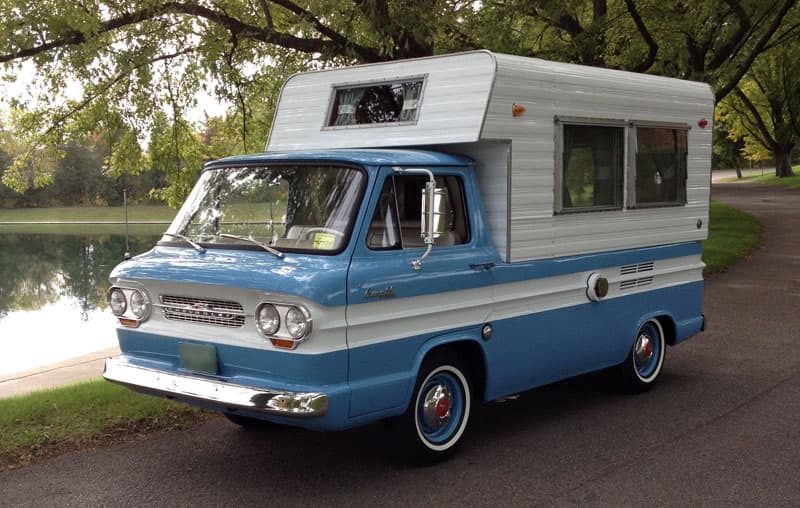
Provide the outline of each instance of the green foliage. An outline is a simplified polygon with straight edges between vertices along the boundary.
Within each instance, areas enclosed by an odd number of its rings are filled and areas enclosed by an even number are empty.
[[[19,192],[52,182],[55,161],[65,156],[64,148],[91,132],[109,141],[104,173],[113,177],[152,171],[165,176],[152,195],[175,205],[184,198],[204,160],[263,148],[281,82],[291,73],[311,68],[421,56],[484,47],[496,51],[701,80],[711,83],[720,99],[736,86],[757,55],[769,48],[794,42],[799,24],[784,20],[796,17],[797,1],[719,0],[691,3],[675,0],[554,0],[478,2],[454,0],[308,0],[299,4],[290,0],[146,1],[130,4],[102,0],[88,4],[62,0],[34,3],[12,0],[0,4],[0,59],[10,80],[26,60],[36,65],[37,75],[31,99],[10,105],[17,111],[14,126],[20,145],[6,151],[13,160],[2,181]],[[205,92],[232,105],[224,119],[193,126],[184,118]],[[75,82],[81,84],[81,94],[66,93]]]
[[[774,158],[778,177],[791,175],[791,154],[800,136],[800,54],[796,45],[786,45],[771,50],[760,56],[733,94],[727,97],[718,107],[717,118],[729,125],[729,137],[734,140],[742,140],[744,144],[742,152],[750,159],[758,161]]]

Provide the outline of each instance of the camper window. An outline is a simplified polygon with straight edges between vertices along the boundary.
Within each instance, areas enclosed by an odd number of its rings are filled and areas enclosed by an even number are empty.
[[[387,250],[409,248],[420,248],[425,246],[421,233],[421,197],[427,178],[423,176],[404,176],[392,175],[386,179],[377,203],[367,237],[367,245],[372,250]],[[469,230],[465,210],[462,185],[460,179],[454,176],[436,177],[436,186],[445,190],[445,232],[435,238],[434,247],[463,244],[469,242]]]
[[[635,132],[635,198],[630,200],[638,207],[686,204],[687,152],[687,129],[636,127]]]
[[[561,182],[560,191],[560,207],[557,207],[559,212],[571,212],[614,209],[619,209],[623,207],[624,155],[624,127],[599,125],[578,125],[562,124],[561,137],[562,146],[560,164],[557,172]]]
[[[418,115],[424,79],[419,78],[408,80],[376,84],[337,86],[334,90],[326,126],[333,127],[395,123],[416,121]]]

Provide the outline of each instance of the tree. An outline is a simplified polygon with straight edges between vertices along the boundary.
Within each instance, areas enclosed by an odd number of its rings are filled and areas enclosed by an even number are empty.
[[[18,125],[30,148],[18,155],[3,181],[21,191],[29,183],[21,174],[28,159],[79,134],[119,130],[127,133],[113,144],[109,158],[115,172],[140,171],[147,163],[176,164],[181,158],[166,150],[154,151],[168,158],[161,161],[149,160],[138,145],[150,132],[161,129],[157,114],[165,112],[173,141],[191,140],[183,114],[195,104],[197,91],[208,90],[235,105],[231,115],[237,118],[237,133],[244,151],[262,149],[253,139],[265,135],[265,126],[255,125],[276,99],[279,84],[288,74],[309,68],[414,57],[482,47],[504,52],[708,81],[714,86],[719,100],[730,92],[760,52],[794,38],[799,27],[783,21],[799,0],[711,0],[703,3],[678,0],[501,0],[478,2],[463,0],[215,0],[148,0],[131,4],[104,0],[94,2],[7,0],[0,5],[0,63],[17,72],[22,61],[33,61],[38,71],[39,107],[30,107]],[[65,101],[61,90],[71,81],[81,82],[84,92],[79,100]],[[184,183],[178,178],[170,181],[177,197]],[[175,177],[185,170],[172,166]]]
[[[800,74],[800,53],[795,46],[782,46],[760,56],[740,85],[735,88],[734,93],[719,105],[719,115],[730,124],[731,138],[744,140],[744,153],[753,159],[764,159],[771,155],[775,159],[777,177],[784,177],[793,175],[791,163],[793,150],[800,138]]]
[[[463,13],[470,14],[472,2],[412,0],[309,1],[301,5],[290,0],[148,1],[131,4],[103,0],[91,3],[62,0],[32,3],[18,0],[0,3],[0,63],[11,64],[10,72],[19,71],[19,61],[32,60],[38,69],[39,107],[31,109],[19,125],[33,147],[16,158],[22,160],[47,146],[60,146],[77,133],[117,129],[121,120],[131,132],[146,133],[155,128],[156,112],[167,111],[174,129],[181,130],[184,112],[194,104],[197,93],[215,83],[214,94],[235,104],[244,149],[262,149],[250,143],[253,103],[277,94],[277,83],[293,72],[315,65],[373,61],[429,55],[435,52],[438,40],[447,38]],[[125,137],[112,147],[111,161],[129,160],[127,167],[142,161],[136,152],[136,138]],[[64,102],[61,91],[70,80],[83,85],[82,99]],[[22,191],[28,184],[14,167],[4,181]]]
[[[718,102],[732,90],[758,55],[771,47],[785,44],[798,36],[798,25],[785,22],[789,12],[796,8],[797,0],[712,0],[705,2],[689,2],[682,0],[571,0],[508,0],[495,3],[495,8],[482,10],[478,17],[479,23],[504,24],[504,28],[477,33],[474,38],[488,46],[513,53],[596,66],[651,73],[711,83]]]

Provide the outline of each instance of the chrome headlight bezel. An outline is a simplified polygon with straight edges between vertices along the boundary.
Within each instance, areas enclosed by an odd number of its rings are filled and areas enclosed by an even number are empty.
[[[150,302],[146,295],[140,290],[133,289],[128,296],[130,312],[135,316],[137,320],[141,321],[147,318],[150,312]]]
[[[280,313],[274,304],[264,302],[258,305],[255,315],[256,326],[259,332],[265,337],[270,337],[275,335],[279,331],[281,324],[281,318]],[[271,315],[267,316],[264,316],[265,313]],[[271,319],[271,323],[267,321]],[[268,324],[264,324],[266,320]]]
[[[136,327],[148,319],[150,316],[152,306],[149,294],[142,288],[136,288],[120,285],[116,285],[109,288],[107,295],[107,301],[113,313],[119,320],[120,324],[130,327]],[[112,301],[117,301],[116,310]]]
[[[254,318],[255,326],[261,336],[270,340],[274,346],[284,349],[293,349],[299,344],[307,340],[312,328],[311,314],[305,306],[298,304],[269,301],[260,301],[256,307]],[[261,311],[271,312],[267,309],[274,309],[277,314],[277,326],[272,325],[268,328],[262,325]]]
[[[107,300],[110,308],[113,314],[118,317],[124,316],[128,309],[128,305],[127,298],[124,292],[121,288],[113,287],[109,289],[107,296]]]
[[[306,310],[305,312],[297,305],[291,307],[286,311],[285,320],[285,325],[287,333],[294,339],[297,340],[304,338],[310,331],[310,324],[311,326],[310,316]]]

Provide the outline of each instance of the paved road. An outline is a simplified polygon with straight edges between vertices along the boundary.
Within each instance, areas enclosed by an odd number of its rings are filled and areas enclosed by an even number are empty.
[[[644,396],[623,396],[613,392],[602,375],[587,376],[524,394],[518,400],[484,406],[476,415],[467,441],[456,459],[432,468],[412,468],[398,464],[385,453],[384,440],[390,438],[380,424],[340,433],[314,433],[290,428],[251,434],[221,419],[181,432],[155,435],[136,442],[70,455],[28,468],[0,474],[0,505],[5,506],[375,506],[563,506],[576,504],[598,506],[800,506],[800,357],[797,346],[800,335],[800,193],[748,184],[714,186],[715,197],[753,212],[764,222],[767,232],[764,248],[728,272],[708,280],[705,307],[710,330],[670,351],[660,385]]]

